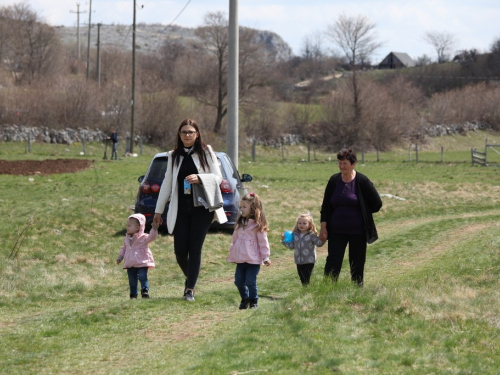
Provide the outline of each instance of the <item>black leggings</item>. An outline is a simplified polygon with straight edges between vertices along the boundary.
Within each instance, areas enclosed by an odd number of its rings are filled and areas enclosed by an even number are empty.
[[[204,241],[214,215],[214,213],[203,207],[194,207],[192,199],[179,199],[178,211],[174,231],[174,250],[177,262],[186,278],[186,288],[194,289],[201,269],[201,254]]]
[[[309,263],[311,264],[297,264],[297,271],[301,282],[304,286],[309,284],[310,282],[310,278],[315,265],[314,263]]]
[[[359,235],[339,234],[334,233],[329,234],[328,245],[328,254],[325,266],[325,276],[329,276],[336,280],[338,279],[340,273],[347,244],[349,244],[349,260],[351,275],[351,280],[359,285],[363,285],[364,269],[366,254],[367,244],[365,235]]]

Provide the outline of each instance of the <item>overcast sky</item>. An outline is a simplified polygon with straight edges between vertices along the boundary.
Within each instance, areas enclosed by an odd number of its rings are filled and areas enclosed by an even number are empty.
[[[272,31],[280,35],[290,46],[295,54],[300,54],[305,37],[324,32],[341,13],[350,16],[365,15],[375,23],[379,38],[384,44],[373,58],[375,63],[390,52],[405,52],[414,58],[426,54],[435,60],[435,51],[421,38],[426,31],[448,32],[456,35],[457,43],[456,50],[477,48],[480,52],[488,51],[493,41],[500,37],[500,0],[353,0],[349,1],[331,0],[238,0],[239,18],[239,25],[253,28]],[[196,27],[202,25],[204,16],[209,12],[222,11],[229,14],[229,0],[137,0],[137,22],[168,24],[173,23],[185,27]],[[50,25],[76,26],[76,11],[79,2],[81,11],[86,11],[80,18],[80,24],[88,23],[89,0],[30,0],[26,2]],[[92,0],[92,23],[131,25],[133,17],[133,0]],[[20,1],[0,0],[0,5],[11,5]],[[325,43],[324,47],[331,47],[330,43]]]

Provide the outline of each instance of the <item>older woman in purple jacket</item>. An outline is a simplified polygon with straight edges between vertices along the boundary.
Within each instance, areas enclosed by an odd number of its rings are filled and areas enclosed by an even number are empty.
[[[336,281],[340,273],[346,248],[349,243],[349,261],[352,281],[361,287],[363,284],[364,268],[366,257],[367,243],[373,243],[378,237],[372,214],[378,212],[383,205],[379,195],[372,182],[364,175],[354,170],[357,160],[356,156],[352,149],[343,149],[337,155],[340,172],[331,176],[325,190],[321,211],[321,221],[320,240],[328,240],[328,254],[325,266],[325,275],[331,277]]]

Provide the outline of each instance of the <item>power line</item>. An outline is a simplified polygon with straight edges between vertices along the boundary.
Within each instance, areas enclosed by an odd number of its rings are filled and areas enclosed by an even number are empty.
[[[191,1],[192,0],[188,0],[184,7],[181,10],[173,20],[164,28],[158,32],[154,33],[148,33],[151,35],[162,35],[161,33],[165,32],[182,14],[190,3]],[[159,51],[157,50],[161,47],[159,46],[155,48],[157,53]],[[146,32],[148,31],[143,31]]]
[[[163,30],[165,30],[169,27],[177,20],[187,7],[191,1],[192,0],[188,0],[188,2],[186,4],[180,12],[168,26],[167,24],[167,27]]]

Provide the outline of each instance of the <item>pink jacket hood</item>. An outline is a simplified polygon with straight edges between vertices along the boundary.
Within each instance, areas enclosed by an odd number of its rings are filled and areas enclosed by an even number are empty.
[[[135,234],[139,237],[144,234],[145,230],[146,220],[145,216],[142,214],[133,214],[128,217],[129,219],[134,218],[138,220],[140,225],[140,228],[137,234]]]
[[[125,236],[124,242],[118,257],[123,260],[123,268],[135,268],[146,267],[150,268],[155,267],[154,258],[148,244],[152,242],[157,238],[158,234],[156,229],[152,228],[149,234],[145,233],[146,217],[142,214],[133,214],[128,217],[138,219],[140,226],[139,231],[135,234],[131,244],[128,235]]]

